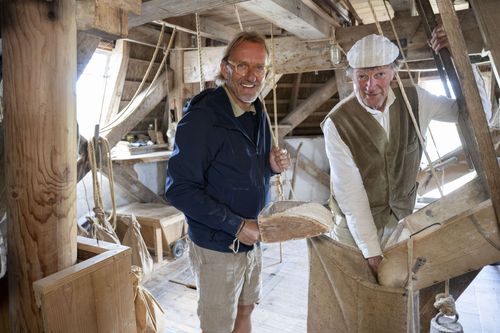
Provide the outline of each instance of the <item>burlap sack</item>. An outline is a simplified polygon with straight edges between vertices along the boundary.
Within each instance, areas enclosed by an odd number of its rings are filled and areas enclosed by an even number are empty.
[[[127,225],[127,230],[122,240],[122,244],[130,247],[132,251],[132,265],[134,265],[142,268],[144,276],[148,277],[153,270],[153,259],[151,255],[148,250],[140,231],[141,227],[134,214],[130,215],[121,215],[119,218],[121,222]]]
[[[308,333],[324,333],[328,332],[359,333],[399,333],[407,331],[407,312],[408,298],[406,290],[402,288],[391,288],[378,285],[360,251],[356,248],[342,244],[324,235],[307,239],[310,267],[307,328]]]
[[[166,318],[164,309],[162,307],[150,292],[139,284],[142,278],[142,269],[136,266],[132,266],[132,270],[134,277],[134,300],[136,317],[137,333],[151,333],[156,332],[163,333],[166,329]]]
[[[105,219],[99,219],[95,217],[88,216],[87,219],[90,224],[90,234],[91,238],[108,242],[117,244],[121,244],[120,243],[119,239],[110,223]]]

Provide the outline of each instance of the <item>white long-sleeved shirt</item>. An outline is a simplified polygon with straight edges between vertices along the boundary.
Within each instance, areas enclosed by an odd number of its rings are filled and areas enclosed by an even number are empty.
[[[359,171],[348,146],[344,143],[332,121],[328,118],[323,125],[326,152],[330,165],[331,187],[336,200],[346,219],[349,230],[358,247],[362,252],[365,258],[381,255],[382,251],[378,237],[376,228],[370,208],[366,191]],[[458,107],[456,101],[442,96],[436,96],[417,86],[419,125],[424,138],[431,119],[452,122],[457,120]],[[372,109],[362,103],[359,94],[355,91],[356,96],[361,105],[372,115],[388,134],[390,126],[390,122],[388,109],[395,102],[395,95],[391,88],[388,95],[387,102],[383,112]],[[487,120],[491,115],[491,106],[485,90],[483,81],[476,69],[474,70]]]

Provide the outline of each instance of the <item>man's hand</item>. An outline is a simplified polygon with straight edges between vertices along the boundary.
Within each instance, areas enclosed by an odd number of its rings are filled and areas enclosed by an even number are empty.
[[[258,241],[260,240],[260,234],[257,222],[257,220],[245,220],[243,226],[237,235],[238,240],[242,243],[246,245],[250,246],[254,244]]]
[[[290,156],[286,149],[280,149],[277,147],[273,147],[270,153],[270,165],[273,172],[278,173],[284,172],[290,165]]]
[[[380,256],[376,256],[367,258],[368,264],[373,274],[377,280],[378,282],[378,278],[377,276],[378,272],[378,268],[383,258],[379,255]]]
[[[429,42],[430,47],[437,53],[443,48],[449,48],[449,42],[445,31],[441,24],[439,24],[434,28],[432,32],[432,36]]]

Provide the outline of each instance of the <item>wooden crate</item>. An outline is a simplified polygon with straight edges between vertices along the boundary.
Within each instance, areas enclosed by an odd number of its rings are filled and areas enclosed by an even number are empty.
[[[99,333],[118,332],[137,332],[136,324],[133,286],[131,276],[131,251],[129,247],[108,243],[78,236],[78,256],[81,261],[74,265],[37,281],[33,283],[37,305],[40,307],[43,321],[44,332],[95,332]]]
[[[134,203],[117,208],[118,217],[121,215],[127,215],[134,214],[141,226],[141,233],[147,246],[153,250],[155,258],[155,262],[160,263],[163,261],[163,256],[164,250],[169,257],[174,257],[171,247],[177,240],[184,238],[187,232],[187,225],[183,213],[178,210],[174,207],[163,204],[149,203]],[[120,229],[124,226],[117,226],[117,233],[119,236],[125,232]]]

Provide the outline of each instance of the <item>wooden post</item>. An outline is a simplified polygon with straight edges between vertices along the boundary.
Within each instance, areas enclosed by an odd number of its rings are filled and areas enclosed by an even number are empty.
[[[1,1],[4,78],[5,124],[5,138],[9,247],[8,267],[10,298],[10,332],[42,332],[42,325],[33,290],[33,282],[70,266],[76,262],[76,148],[77,141],[76,122],[76,37],[75,0],[55,1],[23,0]]]
[[[496,0],[470,0],[471,4],[482,35],[487,48],[490,52],[490,56],[492,61],[492,68],[498,83],[500,80],[498,69],[500,65],[500,29],[497,22],[498,16],[498,11],[500,8],[500,3]]]
[[[184,94],[184,79],[183,75],[184,71],[184,51],[181,49],[191,46],[190,37],[187,33],[183,32],[176,32],[175,48],[180,48],[172,53],[170,60],[171,66],[173,70],[173,88],[168,97],[169,110],[175,110],[175,121],[179,121],[182,117],[182,108],[184,104],[185,95]]]
[[[500,226],[500,171],[496,157],[491,136],[487,124],[483,110],[480,96],[475,81],[462,32],[460,30],[460,24],[456,15],[453,5],[450,0],[438,0],[437,2],[442,19],[444,28],[447,34],[450,44],[450,48],[459,78],[460,76],[463,93],[468,110],[468,117],[476,142],[483,170],[481,176],[488,191],[495,211],[498,225]]]

